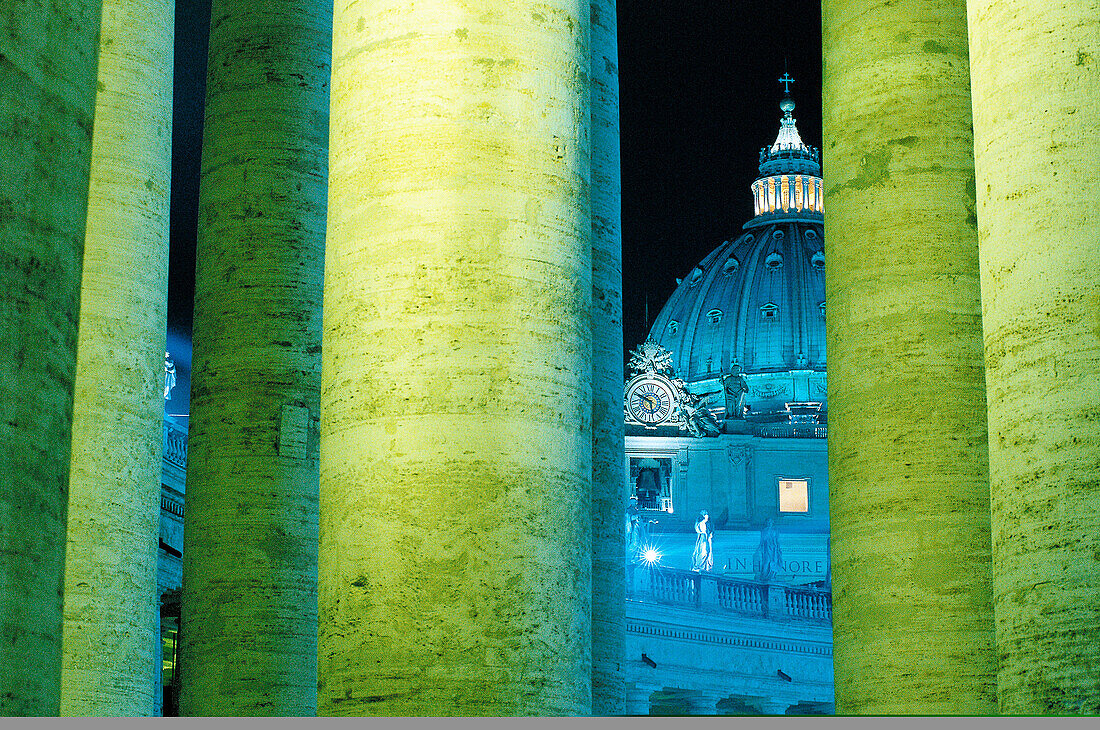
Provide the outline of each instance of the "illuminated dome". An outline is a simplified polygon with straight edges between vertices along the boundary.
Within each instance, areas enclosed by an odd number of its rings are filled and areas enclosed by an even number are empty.
[[[760,176],[752,185],[756,214],[735,240],[723,242],[697,266],[687,272],[651,327],[650,338],[669,350],[676,373],[700,394],[719,387],[722,377],[740,366],[750,387],[746,402],[754,413],[791,412],[790,404],[813,401],[824,410],[825,332],[825,294],[822,185],[819,151],[803,144],[792,116],[794,102],[787,96],[780,105],[783,115],[777,141],[760,151]]]

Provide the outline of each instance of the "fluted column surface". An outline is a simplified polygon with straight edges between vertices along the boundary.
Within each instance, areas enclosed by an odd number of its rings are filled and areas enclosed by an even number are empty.
[[[65,580],[61,714],[72,716],[148,716],[153,713],[157,610],[157,541],[160,507],[164,364],[167,294],[169,193],[170,189],[174,0],[105,0],[102,12],[96,107],[85,243],[72,435],[68,535]]]
[[[94,109],[100,1],[47,3],[12,0],[0,7],[0,210],[0,715],[56,715],[59,710],[63,589],[73,393],[81,275]]]
[[[325,285],[321,460],[319,715],[585,715],[591,708],[590,598],[591,360],[590,354],[591,226],[589,203],[589,4],[573,1],[470,0],[458,3],[339,0],[334,19],[330,200]]]
[[[829,458],[836,710],[843,714],[985,714],[995,709],[986,436],[965,10],[964,0],[827,0],[823,4],[823,119],[827,265],[827,333],[830,417]]]
[[[591,96],[592,318],[592,421],[593,437],[592,476],[592,715],[623,715],[626,702],[622,664],[625,650],[625,599],[624,522],[626,495],[624,457],[621,204],[621,187],[616,6],[615,0],[591,0]]]
[[[317,421],[319,409],[322,280],[326,192],[328,90],[332,9],[325,3],[300,1],[218,0],[213,3],[200,189],[181,622],[181,715],[312,715],[316,708]]]
[[[1054,4],[1025,0],[969,1],[982,296],[984,319],[992,499],[994,588],[997,634],[999,711],[1012,714],[1100,714],[1100,362],[1100,284],[1095,271],[1100,247],[1100,135],[1100,5],[1094,0],[1073,0]]]

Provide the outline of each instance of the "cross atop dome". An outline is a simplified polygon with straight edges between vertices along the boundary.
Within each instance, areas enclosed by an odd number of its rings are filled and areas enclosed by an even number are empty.
[[[784,85],[784,90],[785,94],[789,95],[790,91],[788,86],[796,81],[785,71],[784,76],[779,78],[778,82]]]

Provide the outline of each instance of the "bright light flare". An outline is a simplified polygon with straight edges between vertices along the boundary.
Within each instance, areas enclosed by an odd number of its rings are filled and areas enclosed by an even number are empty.
[[[641,557],[646,564],[651,566],[659,562],[662,556],[659,551],[652,547],[648,547],[643,552]]]

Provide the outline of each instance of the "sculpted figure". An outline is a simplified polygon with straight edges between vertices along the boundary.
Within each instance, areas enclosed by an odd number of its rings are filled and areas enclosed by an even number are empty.
[[[637,548],[639,513],[638,502],[637,497],[632,495],[629,500],[628,506],[626,510],[626,545],[628,553],[632,553]]]
[[[770,581],[776,579],[782,568],[781,551],[778,540],[778,531],[772,518],[768,518],[760,536],[760,541],[753,556],[753,567],[756,581]]]
[[[682,379],[676,378],[672,382],[677,391],[679,408],[684,420],[684,427],[694,436],[698,438],[708,435],[716,435],[721,432],[721,428],[714,416],[706,407],[700,405],[701,398],[687,390],[686,385]]]
[[[171,400],[171,389],[176,385],[176,369],[173,361],[170,356],[169,352],[165,351],[165,375],[164,400]]]
[[[731,366],[732,372],[722,377],[726,409],[726,418],[744,418],[744,402],[748,387],[739,364],[735,362]]]
[[[696,534],[696,540],[692,558],[692,572],[709,571],[713,565],[712,544],[713,534],[709,528],[709,517],[706,510],[701,510],[694,526]]]

